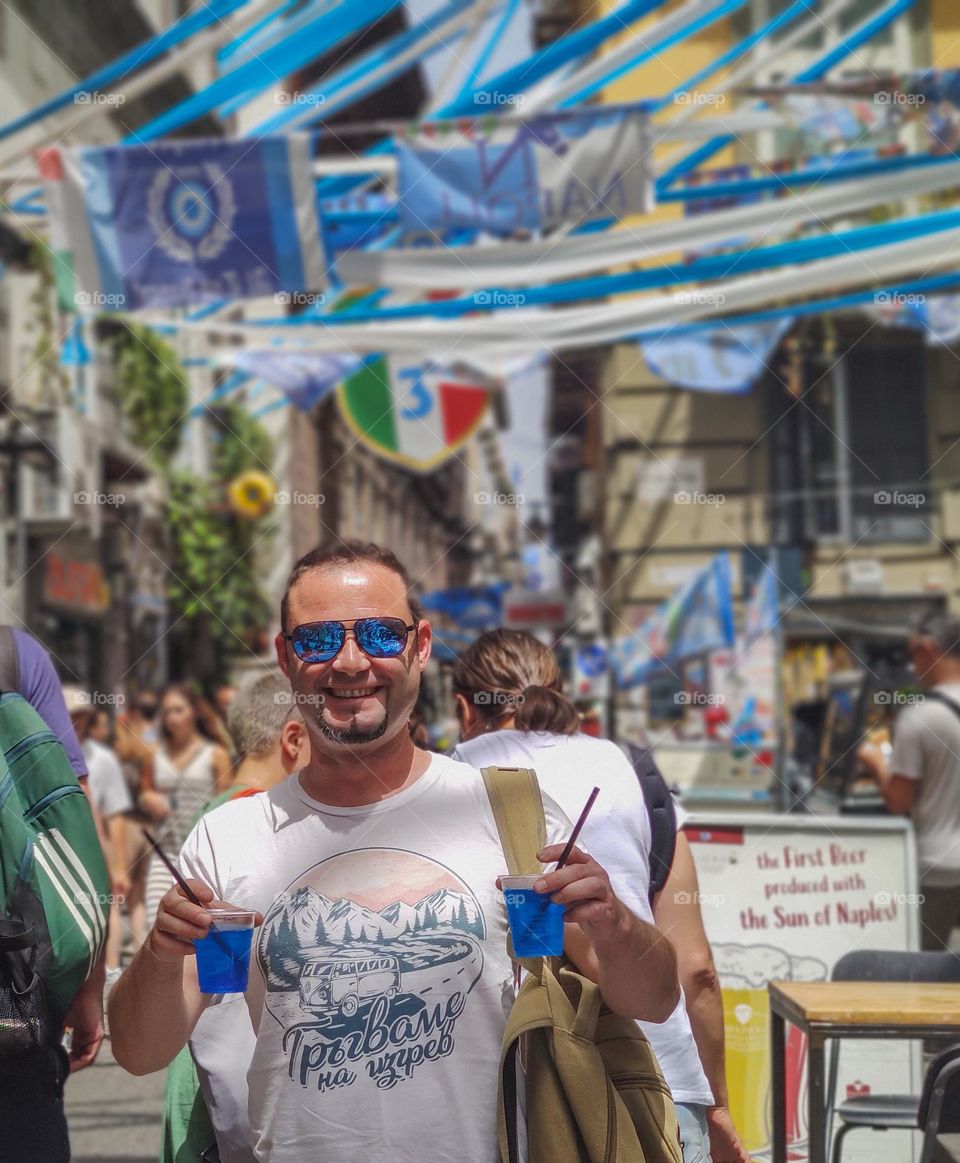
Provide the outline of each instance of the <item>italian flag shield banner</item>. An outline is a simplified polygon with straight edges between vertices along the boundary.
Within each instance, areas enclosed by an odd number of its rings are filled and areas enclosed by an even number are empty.
[[[338,387],[337,396],[341,414],[358,439],[378,455],[416,472],[430,472],[454,455],[476,430],[483,419],[496,383],[475,369],[430,364],[411,364],[402,357],[372,356]]]

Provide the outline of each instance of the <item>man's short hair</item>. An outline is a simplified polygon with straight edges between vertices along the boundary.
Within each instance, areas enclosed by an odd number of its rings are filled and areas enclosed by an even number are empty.
[[[367,563],[379,565],[395,573],[403,582],[413,621],[418,623],[422,617],[421,607],[411,593],[411,582],[408,572],[398,558],[389,550],[371,542],[353,541],[338,542],[317,547],[300,558],[293,567],[287,581],[281,604],[281,630],[287,631],[287,620],[290,592],[303,575],[313,570],[357,563]]]
[[[960,617],[945,610],[930,610],[919,616],[915,621],[912,632],[915,637],[931,639],[941,655],[960,658]]]
[[[285,724],[291,720],[303,722],[302,715],[295,702],[288,680],[277,670],[249,679],[241,686],[228,707],[226,715],[227,728],[241,757],[267,755],[276,744]]]

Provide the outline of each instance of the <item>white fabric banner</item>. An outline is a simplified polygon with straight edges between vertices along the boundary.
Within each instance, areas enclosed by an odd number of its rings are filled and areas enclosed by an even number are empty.
[[[489,351],[496,350],[499,358],[542,350],[562,351],[616,342],[647,331],[702,319],[714,319],[769,306],[773,302],[790,303],[829,291],[832,295],[858,287],[885,286],[899,279],[925,277],[937,270],[955,267],[960,257],[960,226],[920,238],[714,284],[700,294],[685,289],[669,295],[642,295],[594,305],[559,309],[519,308],[452,319],[423,319],[350,325],[330,322],[321,327],[299,325],[290,336],[282,336],[282,345],[318,351],[389,352],[424,354],[445,362],[460,357],[481,366],[489,362]],[[210,336],[241,337],[250,349],[276,345],[279,331],[208,324],[202,322],[174,324],[181,328]]]
[[[783,199],[721,211],[692,222],[689,218],[592,234],[529,242],[508,242],[453,249],[389,249],[378,252],[349,252],[337,261],[338,276],[347,284],[431,289],[441,287],[468,289],[522,285],[574,277],[682,250],[698,250],[734,238],[757,238],[786,235],[804,222],[833,220],[875,206],[956,186],[960,181],[960,161],[923,169],[911,169],[869,179],[827,184]]]

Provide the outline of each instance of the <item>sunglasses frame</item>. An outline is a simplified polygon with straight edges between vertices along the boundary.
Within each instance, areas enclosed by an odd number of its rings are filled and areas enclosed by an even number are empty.
[[[301,624],[289,633],[281,633],[282,637],[291,643],[292,649],[299,660],[309,665],[325,664],[334,661],[346,646],[347,634],[352,632],[358,647],[368,658],[379,660],[400,657],[406,648],[410,632],[418,628],[419,621],[406,625],[400,617],[386,616],[373,616],[368,618],[354,619],[352,626],[340,620],[326,619]],[[305,628],[323,625],[338,625],[343,633],[343,639],[337,651],[331,657],[312,661],[303,657],[298,651],[294,641],[296,633]],[[356,625],[368,622],[396,622],[403,626],[404,636],[402,647],[397,653],[380,655],[372,654],[363,646],[356,632]]]

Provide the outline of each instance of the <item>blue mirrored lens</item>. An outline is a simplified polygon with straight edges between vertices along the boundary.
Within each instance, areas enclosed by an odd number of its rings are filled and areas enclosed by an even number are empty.
[[[390,619],[371,618],[356,621],[355,630],[358,643],[365,652],[374,657],[387,657],[399,655],[404,649],[407,631],[403,622],[399,619]]]
[[[334,657],[342,647],[345,635],[343,626],[337,622],[325,622],[298,627],[294,633],[293,644],[296,653],[303,661],[326,661]]]

